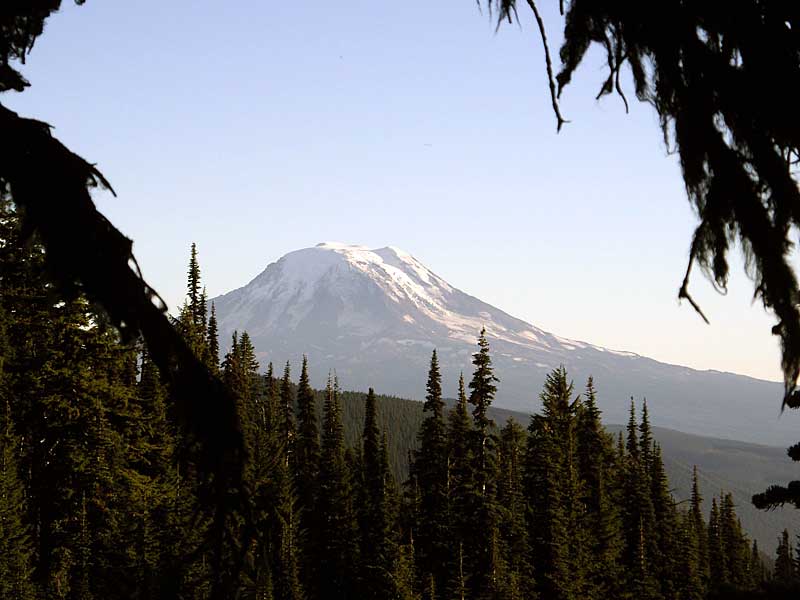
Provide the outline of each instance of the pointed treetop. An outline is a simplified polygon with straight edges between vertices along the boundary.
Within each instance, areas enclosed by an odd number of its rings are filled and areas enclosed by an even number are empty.
[[[627,433],[626,448],[629,456],[635,460],[639,460],[639,448],[636,417],[635,405],[633,397],[631,397],[629,416],[629,420],[627,426]]]
[[[308,360],[306,355],[304,353],[302,360],[301,373],[299,382],[305,381],[307,384],[309,379],[308,370]]]
[[[365,410],[364,427],[362,436],[363,452],[363,457],[365,462],[368,467],[374,467],[379,456],[380,449],[379,444],[380,431],[377,421],[377,412],[376,397],[373,388],[370,387],[365,400]],[[368,475],[375,475],[374,471]]]
[[[462,372],[459,379],[459,388],[457,401],[449,413],[449,434],[456,445],[464,443],[464,438],[471,427],[467,406],[467,399],[463,374]]]
[[[700,511],[703,499],[699,489],[698,472],[697,465],[694,465],[693,468],[692,480],[691,501],[692,512],[695,513]]]
[[[596,390],[593,382],[593,378],[590,374],[586,386],[585,400],[584,405],[588,408],[590,412],[599,414],[599,410],[596,404]]]
[[[423,406],[423,411],[432,413],[432,416],[440,418],[443,416],[444,404],[442,397],[441,376],[438,363],[437,352],[433,349],[427,383],[426,387],[427,393],[425,402]]]
[[[209,360],[212,367],[215,371],[218,369],[219,363],[219,350],[218,327],[214,302],[211,302],[211,311],[207,331],[207,345],[209,356]]]
[[[193,319],[194,324],[197,325],[201,322],[199,318],[201,279],[200,269],[197,254],[197,248],[194,242],[191,245],[190,258],[188,270],[187,291],[187,295],[190,309]]]
[[[639,438],[640,450],[643,461],[646,467],[649,468],[652,459],[653,439],[646,398],[643,401],[641,422],[639,426],[640,437]]]
[[[201,326],[202,333],[205,335],[207,332],[207,321],[208,313],[207,305],[208,299],[206,289],[204,285],[201,293],[198,304],[198,311],[199,323]]]
[[[290,384],[291,382],[291,368],[290,361],[285,362],[285,366],[283,376],[283,380],[286,384]]]
[[[493,372],[492,364],[485,327],[481,331],[478,341],[479,351],[473,355],[474,374],[469,386],[471,391],[469,402],[474,405],[473,416],[479,429],[486,429],[491,423],[487,416],[487,411],[493,400],[497,389],[495,383],[499,381]]]
[[[565,414],[569,411],[573,389],[573,385],[568,379],[566,371],[563,365],[549,373],[546,377],[543,389],[540,395],[543,405],[543,414],[548,415],[561,414]]]

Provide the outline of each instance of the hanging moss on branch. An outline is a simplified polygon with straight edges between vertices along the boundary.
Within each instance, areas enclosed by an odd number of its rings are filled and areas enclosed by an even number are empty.
[[[559,2],[564,21],[564,41],[560,49],[561,70],[554,76],[537,2],[526,0],[542,36],[558,129],[566,122],[558,107],[558,100],[593,43],[601,47],[607,59],[607,76],[596,97],[616,93],[628,105],[619,79],[624,68],[632,74],[636,98],[655,107],[667,147],[678,152],[688,196],[700,219],[690,245],[688,269],[679,289],[679,298],[688,300],[702,317],[706,318],[687,290],[692,265],[699,265],[721,292],[726,290],[729,276],[728,252],[735,242],[743,248],[746,272],[754,283],[754,296],[779,319],[772,332],[780,337],[786,393],[783,405],[800,406],[800,394],[795,392],[800,371],[800,288],[788,259],[800,221],[800,194],[796,181],[800,147],[800,115],[797,104],[800,81],[800,5],[794,2],[688,2],[673,0],[653,4],[589,0]],[[498,25],[518,19],[517,0],[488,0],[488,6],[498,17]]]
[[[678,152],[688,198],[699,218],[690,246],[688,265],[678,293],[708,323],[708,319],[688,291],[691,269],[696,263],[720,292],[727,292],[730,247],[738,243],[743,253],[746,273],[754,283],[754,297],[778,319],[771,332],[780,338],[785,389],[782,407],[800,408],[800,287],[789,260],[800,225],[800,192],[797,179],[800,160],[800,112],[797,107],[800,88],[800,3],[788,1],[694,2],[667,0],[656,4],[602,0],[560,0],[559,8],[564,20],[564,40],[560,49],[561,69],[554,77],[543,21],[535,0],[525,0],[535,19],[544,47],[548,79],[558,130],[566,122],[557,102],[592,44],[601,47],[607,59],[607,75],[596,98],[615,93],[629,106],[619,79],[624,68],[631,74],[636,97],[656,109],[667,149]],[[791,482],[787,487],[775,486],[752,499],[759,508],[771,508],[788,502],[800,508],[800,482]],[[518,19],[518,0],[487,0],[488,9],[498,17],[498,25]],[[788,451],[793,460],[800,459],[799,444]]]

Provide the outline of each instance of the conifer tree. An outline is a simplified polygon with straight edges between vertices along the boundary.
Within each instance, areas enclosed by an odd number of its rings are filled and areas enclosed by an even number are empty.
[[[478,465],[477,475],[479,479],[478,484],[483,493],[491,472],[492,452],[494,444],[491,434],[491,429],[495,424],[488,416],[488,410],[494,398],[497,388],[495,384],[498,380],[495,376],[493,371],[486,332],[484,327],[481,331],[478,341],[479,351],[473,355],[473,364],[475,368],[472,379],[469,385],[470,392],[469,403],[473,405],[473,418],[477,443],[475,444],[476,458]]]
[[[724,571],[727,575],[727,583],[738,589],[747,589],[750,585],[748,573],[749,563],[749,542],[744,536],[736,514],[732,494],[726,493],[721,497],[720,518],[720,539],[723,552],[723,558],[725,566]]]
[[[377,421],[377,408],[374,388],[369,388],[364,401],[364,418],[357,464],[356,483],[357,505],[356,511],[359,531],[359,550],[361,557],[358,576],[361,596],[371,596],[380,584],[379,568],[375,563],[379,542],[384,532],[382,524],[383,479],[381,473],[381,450],[380,431]],[[389,593],[384,589],[383,594]]]
[[[627,425],[627,435],[625,440],[627,456],[638,463],[640,463],[640,448],[638,436],[638,429],[637,425],[634,400],[631,398],[629,413],[629,419]]]
[[[499,532],[504,553],[502,560],[507,572],[506,577],[507,597],[511,600],[530,598],[534,592],[533,569],[528,541],[526,522],[527,506],[524,495],[523,468],[526,443],[526,432],[513,418],[509,418],[500,434],[499,455],[499,472],[497,500],[500,511],[500,521]]]
[[[685,551],[678,543],[679,537],[678,518],[663,463],[661,448],[658,444],[653,443],[650,458],[650,472],[651,494],[654,520],[652,534],[654,542],[651,546],[653,553],[650,561],[653,566],[653,571],[660,585],[661,593],[664,598],[674,598],[682,582],[679,570],[680,554]],[[647,414],[643,412],[643,423]]]
[[[286,465],[288,467],[295,468],[295,442],[294,397],[291,382],[291,372],[288,360],[285,366],[280,388],[280,427],[282,442]]]
[[[201,322],[200,307],[201,309],[201,279],[199,262],[197,256],[197,248],[194,242],[191,245],[187,282],[187,292],[189,312],[192,322],[195,326],[199,326]]]
[[[388,586],[391,597],[398,598],[403,597],[406,588],[402,573],[400,542],[399,497],[397,484],[391,468],[390,461],[389,438],[387,433],[384,429],[381,441],[380,454],[381,458],[380,469],[383,478],[382,503],[382,525],[385,527],[383,537],[378,546],[380,553],[383,558],[383,564],[387,571],[383,577],[389,580]],[[413,585],[413,579],[409,581],[409,585]]]
[[[660,598],[659,585],[655,578],[654,567],[650,561],[655,554],[652,550],[654,517],[649,473],[645,469],[635,412],[635,407],[632,398],[627,428],[626,451],[622,470],[623,526],[625,541],[623,560],[628,576],[627,588],[634,597],[650,600]]]
[[[782,532],[776,552],[776,557],[773,574],[773,579],[778,582],[784,584],[789,584],[793,582],[795,578],[795,569],[793,557],[793,553],[789,538],[789,533],[786,529]]]
[[[639,456],[642,467],[649,475],[652,471],[652,461],[653,439],[646,399],[643,400],[641,420],[639,426],[639,442],[640,452]]]
[[[709,570],[708,541],[708,530],[703,516],[702,507],[703,498],[700,492],[697,466],[693,465],[692,488],[690,502],[690,512],[692,532],[697,541],[697,554],[698,568],[701,585],[701,591],[704,594],[708,586]]]
[[[709,590],[717,590],[728,581],[728,574],[726,570],[726,563],[722,538],[721,531],[720,513],[716,497],[713,497],[709,519],[708,528],[709,572]]]
[[[674,583],[674,593],[672,597],[684,600],[701,600],[705,599],[704,585],[701,578],[698,538],[693,516],[690,512],[678,515],[676,527],[676,545],[680,550],[676,555],[674,561],[675,576]]]
[[[208,335],[208,299],[205,286],[204,285],[198,302],[197,311],[198,317],[198,325],[203,336],[207,341]]]
[[[502,567],[503,550],[499,545],[499,512],[496,499],[497,462],[495,425],[488,413],[497,389],[495,384],[498,380],[494,374],[485,327],[478,338],[478,352],[473,355],[474,373],[469,385],[470,393],[469,402],[473,407],[472,449],[475,462],[472,485],[468,501],[470,524],[474,531],[481,531],[482,535],[477,538],[473,537],[469,545],[465,545],[465,553],[469,559],[471,597],[477,600],[496,597],[500,590],[501,579],[498,574]]]
[[[211,312],[208,324],[207,340],[206,341],[208,351],[209,363],[215,373],[219,368],[219,350],[218,327],[215,306],[212,301],[211,308]]]
[[[268,389],[267,398],[261,401],[261,411],[264,415],[260,435],[266,438],[265,444],[269,449],[260,459],[269,466],[262,468],[260,479],[267,482],[272,478],[272,484],[269,488],[267,504],[272,506],[271,524],[272,532],[269,542],[271,557],[270,568],[274,600],[300,600],[303,596],[299,573],[299,545],[297,532],[299,525],[297,499],[294,483],[295,451],[294,398],[292,391],[290,364],[287,360],[279,389],[274,389],[277,383],[273,376],[271,365],[268,374]]]
[[[190,549],[198,548],[202,541],[203,526],[197,524],[194,518],[197,507],[185,481],[174,464],[176,436],[168,415],[168,391],[161,381],[157,368],[145,351],[141,356],[141,376],[137,384],[132,416],[135,427],[130,428],[126,439],[128,446],[127,459],[131,468],[128,475],[129,499],[131,511],[138,517],[128,521],[125,538],[131,540],[132,554],[129,567],[137,573],[141,597],[154,600],[160,597],[177,595],[180,589],[198,589],[206,575],[201,562],[187,557],[193,554]]]
[[[316,470],[319,459],[320,444],[316,405],[313,391],[310,385],[307,356],[304,356],[297,388],[297,440],[295,448],[297,459],[297,475],[296,480],[298,492],[299,504],[302,511],[310,511],[314,505],[314,494],[313,483],[316,479]]]
[[[457,599],[466,597],[469,574],[468,557],[465,557],[465,545],[473,533],[469,528],[470,494],[473,483],[473,453],[471,445],[472,433],[472,424],[469,416],[464,378],[462,373],[459,378],[457,401],[450,411],[448,417],[448,470],[447,485],[449,516],[449,527],[451,534],[451,555],[445,594],[447,598]]]
[[[575,418],[578,402],[572,402],[573,385],[568,382],[565,369],[561,367],[548,374],[541,394],[542,412],[532,416],[529,430],[525,470],[526,499],[529,507],[529,533],[536,574],[536,580],[540,597],[557,600],[577,600],[585,595],[587,584],[587,535],[582,517],[583,509],[581,498],[585,495],[578,474],[578,458],[576,450]]]
[[[766,570],[760,554],[757,541],[754,538],[750,555],[750,565],[749,569],[751,580],[751,589],[758,589],[764,582],[766,578]]]
[[[205,291],[201,291],[201,277],[196,245],[192,243],[188,268],[186,300],[180,310],[176,323],[185,340],[196,356],[209,363],[208,350],[208,340]]]
[[[279,461],[274,470],[274,482],[272,524],[273,533],[270,542],[271,557],[269,572],[275,600],[302,600],[304,596],[299,570],[297,531],[298,524],[296,500],[291,473],[284,459]]]
[[[394,512],[394,493],[388,459],[388,443],[385,436],[381,437],[377,421],[377,408],[374,390],[370,388],[366,397],[364,426],[362,438],[362,491],[360,497],[361,559],[361,576],[362,598],[378,600],[393,597],[396,591],[393,576],[397,558],[394,534],[395,517]]]
[[[587,599],[595,598],[618,597],[622,594],[623,580],[620,563],[623,542],[621,516],[614,496],[616,460],[613,438],[606,433],[601,422],[601,413],[597,405],[593,378],[589,377],[583,402],[579,405],[576,416],[576,436],[579,476],[583,484],[583,500],[588,538],[588,550],[593,559],[589,561],[585,594]]]
[[[357,595],[355,569],[357,564],[357,529],[353,512],[352,493],[345,452],[338,384],[335,379],[329,379],[324,406],[319,474],[317,511],[319,515],[319,534],[318,578],[315,589],[320,594],[345,600],[355,599]]]
[[[425,587],[441,591],[445,589],[447,578],[449,555],[448,501],[447,494],[448,464],[447,432],[444,420],[444,403],[442,399],[441,378],[436,351],[431,356],[426,398],[423,408],[424,417],[418,433],[419,448],[414,453],[413,469],[419,489],[419,517],[415,545],[418,575],[424,580],[432,579]]]
[[[296,455],[295,486],[297,493],[299,520],[299,543],[302,550],[300,554],[300,570],[310,598],[318,598],[316,588],[312,588],[318,580],[316,573],[319,563],[319,555],[321,551],[318,545],[319,537],[316,533],[320,530],[319,516],[316,510],[317,502],[318,469],[320,457],[320,444],[316,404],[313,390],[310,386],[307,357],[304,355],[297,390],[297,430],[295,450]]]

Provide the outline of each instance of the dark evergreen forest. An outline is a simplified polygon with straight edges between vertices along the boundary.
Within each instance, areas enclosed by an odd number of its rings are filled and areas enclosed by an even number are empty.
[[[46,268],[44,250],[36,241],[28,242],[10,201],[0,204],[0,580],[0,597],[25,599],[208,598],[221,581],[240,598],[287,600],[360,599],[564,599],[622,598],[659,600],[744,597],[798,597],[800,546],[785,532],[772,562],[743,531],[729,493],[712,500],[710,515],[703,514],[697,478],[688,503],[674,500],[645,407],[632,407],[626,433],[614,438],[604,430],[592,380],[576,391],[563,368],[551,372],[541,393],[542,410],[526,423],[494,423],[489,410],[498,387],[487,338],[482,332],[468,373],[462,376],[458,399],[451,407],[443,400],[436,352],[431,357],[421,423],[393,397],[341,391],[335,373],[329,374],[327,390],[311,389],[308,371],[325,365],[269,365],[262,374],[248,332],[235,334],[228,353],[221,357],[214,307],[206,301],[196,249],[192,248],[187,281],[187,299],[173,323],[199,358],[226,383],[237,403],[246,453],[242,476],[246,502],[224,520],[229,544],[220,544],[214,518],[220,499],[207,496],[207,475],[184,459],[187,441],[182,438],[172,394],[141,344],[124,343],[104,315],[79,295],[71,299],[58,292]]]

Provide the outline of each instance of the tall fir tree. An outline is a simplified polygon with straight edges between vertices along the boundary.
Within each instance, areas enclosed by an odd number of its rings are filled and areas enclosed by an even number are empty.
[[[318,580],[317,571],[321,549],[318,544],[320,538],[315,534],[320,530],[319,515],[316,509],[318,496],[317,489],[320,454],[320,443],[316,404],[313,390],[310,385],[307,356],[304,356],[297,388],[297,433],[295,449],[296,456],[295,485],[297,492],[299,520],[300,570],[310,598],[319,598],[318,591],[313,587]]]
[[[468,591],[467,586],[470,574],[468,560],[465,556],[465,546],[473,533],[469,526],[470,512],[470,491],[473,485],[473,475],[472,424],[469,413],[463,372],[459,377],[457,401],[450,410],[448,416],[448,468],[447,487],[449,514],[448,520],[451,537],[451,553],[448,579],[444,596],[449,599],[464,599]]]
[[[703,498],[700,492],[699,484],[698,469],[694,464],[692,476],[692,487],[690,501],[690,515],[691,519],[692,533],[697,542],[697,553],[698,569],[702,594],[705,594],[708,587],[709,575],[708,531],[702,511]]]
[[[295,439],[296,435],[295,428],[295,401],[292,387],[290,363],[287,361],[284,370],[283,376],[280,387],[280,431],[285,459],[286,466],[294,470],[296,466],[295,459]]]
[[[519,600],[531,598],[535,594],[533,566],[527,532],[526,521],[527,506],[524,494],[523,467],[526,442],[526,432],[513,418],[509,418],[500,433],[497,501],[500,508],[500,520],[499,531],[504,553],[502,560],[507,572],[506,596],[510,600]]]
[[[212,301],[211,306],[211,311],[208,323],[207,337],[206,342],[208,350],[208,358],[209,364],[214,372],[219,371],[219,364],[220,360],[219,355],[218,323],[217,322],[215,305]]]
[[[621,517],[615,494],[615,472],[617,468],[613,437],[606,433],[601,422],[601,412],[598,408],[593,378],[589,376],[583,401],[578,407],[576,418],[576,439],[579,476],[583,484],[583,502],[585,509],[588,540],[588,550],[595,560],[589,561],[585,594],[586,599],[618,597],[622,595],[624,582],[620,564],[623,543]]]
[[[795,580],[795,567],[793,557],[793,550],[790,541],[788,530],[784,529],[779,540],[778,546],[776,550],[776,557],[773,572],[773,579],[777,582],[783,584],[792,584]]]
[[[290,365],[287,360],[280,383],[277,399],[273,382],[269,382],[270,390],[267,397],[271,408],[264,412],[278,411],[273,418],[266,418],[262,426],[270,440],[269,444],[276,454],[271,458],[273,485],[270,494],[270,503],[273,507],[272,522],[273,536],[271,542],[271,569],[273,592],[276,600],[301,600],[304,595],[300,581],[299,549],[300,545],[298,533],[299,525],[298,504],[293,473],[296,467],[295,445],[294,398],[292,387]],[[266,455],[262,460],[270,460]]]
[[[757,589],[761,587],[766,580],[766,569],[760,553],[757,541],[754,538],[752,545],[750,556],[750,565],[751,589]]]
[[[366,397],[364,426],[362,436],[362,461],[363,471],[361,479],[360,510],[360,581],[362,598],[378,600],[394,597],[396,590],[396,585],[393,576],[396,566],[396,544],[394,529],[395,523],[393,489],[388,461],[388,443],[379,431],[376,399],[374,391],[371,387]]]
[[[573,386],[567,379],[566,370],[562,367],[548,374],[541,394],[542,412],[532,416],[528,431],[528,443],[526,457],[526,478],[525,482],[530,541],[536,570],[536,580],[540,597],[556,600],[577,600],[586,594],[588,574],[587,548],[588,544],[581,499],[584,495],[583,486],[580,480],[576,440],[576,413],[579,403],[572,400]]]
[[[324,406],[318,486],[317,509],[319,516],[319,529],[316,533],[320,540],[318,546],[320,553],[315,559],[318,563],[316,590],[320,597],[339,598],[346,600],[357,598],[357,529],[353,507],[348,464],[345,455],[344,435],[339,398],[338,381],[329,377]]]
[[[499,574],[503,570],[502,559],[504,552],[500,546],[499,527],[499,510],[496,497],[497,463],[496,447],[497,443],[494,421],[487,414],[496,394],[498,378],[494,374],[487,335],[484,327],[478,337],[478,351],[473,356],[474,371],[469,386],[470,391],[469,402],[473,407],[472,450],[475,462],[468,506],[473,531],[481,531],[483,535],[472,538],[465,548],[470,574],[469,584],[472,598],[480,600],[498,597],[502,582]]]
[[[635,405],[631,398],[630,414],[627,428],[626,451],[622,469],[623,527],[625,542],[623,556],[623,564],[628,575],[626,587],[632,596],[644,600],[659,600],[661,595],[652,560],[657,554],[652,550],[654,543],[654,512],[651,494],[650,475],[645,467],[650,451],[643,455],[642,449],[646,447],[639,438],[640,428],[636,421]],[[649,427],[644,427],[645,435],[649,435]],[[648,424],[646,419],[642,422]]]
[[[199,326],[201,322],[201,316],[200,311],[202,299],[201,286],[201,276],[196,243],[192,242],[190,252],[190,258],[187,275],[187,294],[190,317],[194,325]]]
[[[675,570],[674,597],[683,600],[702,600],[706,597],[700,569],[701,564],[697,531],[693,516],[690,512],[679,514],[677,519],[675,544],[680,550],[676,556],[674,566]]]
[[[749,569],[749,542],[744,535],[736,513],[732,494],[726,493],[721,497],[720,516],[720,538],[727,577],[726,583],[738,589],[746,589],[750,588]]]
[[[650,459],[650,471],[651,497],[654,518],[652,532],[653,541],[650,562],[661,589],[661,595],[666,599],[675,598],[681,583],[681,577],[679,565],[681,552],[686,551],[678,545],[679,534],[678,517],[664,468],[661,447],[653,441],[651,448]],[[643,409],[643,423],[647,422],[649,427],[649,420],[645,421],[646,413]]]
[[[427,393],[423,408],[424,417],[418,433],[418,448],[414,453],[413,469],[419,489],[419,512],[417,533],[415,542],[417,573],[427,590],[435,590],[434,595],[442,592],[446,586],[448,572],[450,535],[448,524],[448,499],[447,495],[448,461],[447,432],[444,417],[445,404],[442,398],[441,378],[436,350],[434,350],[431,357],[426,389]]]
[[[196,355],[206,362],[210,362],[208,350],[206,304],[205,292],[202,288],[201,275],[196,244],[192,242],[190,254],[189,264],[187,272],[187,289],[186,300],[180,309],[178,317],[175,323],[189,346]]]
[[[708,545],[709,567],[709,591],[717,591],[728,582],[728,574],[726,568],[726,562],[722,538],[721,528],[720,513],[716,497],[713,497],[710,511],[708,527]]]

